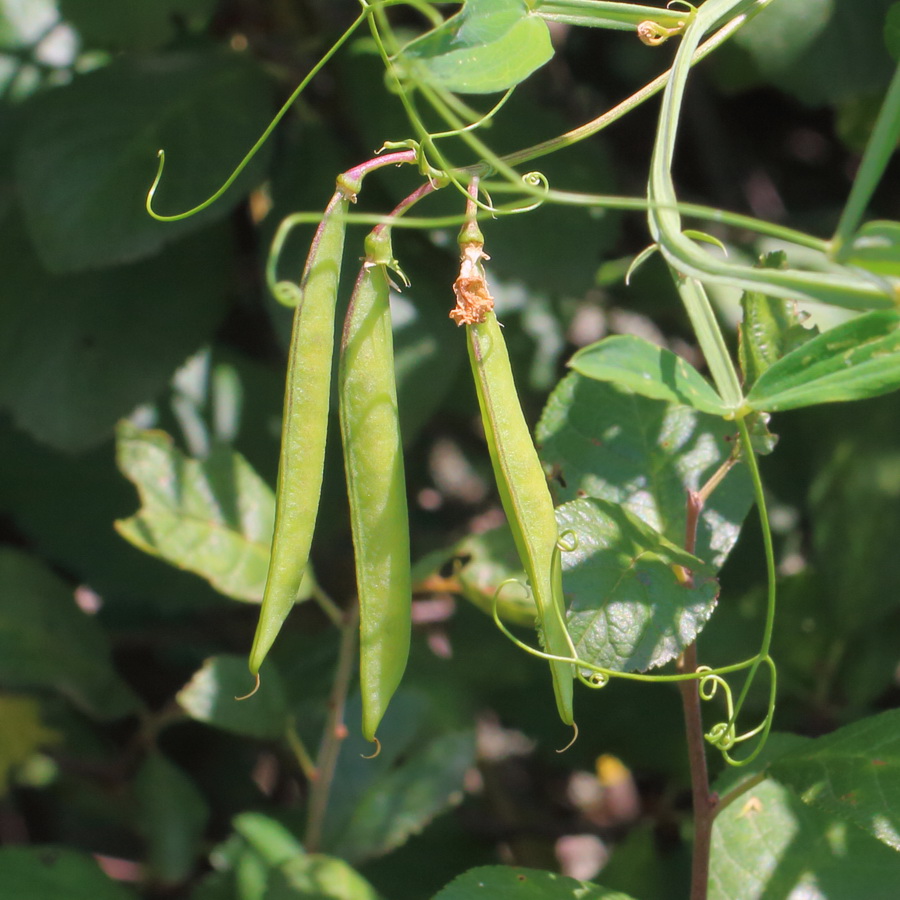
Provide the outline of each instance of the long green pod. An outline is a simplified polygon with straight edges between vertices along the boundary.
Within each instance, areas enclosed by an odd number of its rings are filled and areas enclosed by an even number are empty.
[[[466,324],[468,348],[484,428],[499,494],[538,610],[545,651],[558,656],[574,658],[576,654],[566,627],[558,543],[559,539],[553,504],[546,479],[519,402],[503,334],[493,311],[487,311],[482,322]],[[550,664],[558,711],[564,723],[573,725],[573,664],[553,660]]]
[[[281,449],[276,492],[276,515],[267,579],[257,627],[249,659],[250,671],[256,674],[294,603],[307,565],[321,492],[330,397],[336,302],[346,228],[346,214],[353,195],[347,188],[339,186],[328,206],[312,243],[300,284],[301,300],[294,313],[284,400]]]
[[[339,367],[340,422],[350,509],[360,613],[360,671],[363,735],[371,741],[404,672],[409,652],[411,625],[411,585],[408,513],[396,390],[387,265],[392,263],[388,239],[380,228],[367,240],[367,254],[353,293],[344,326]]]

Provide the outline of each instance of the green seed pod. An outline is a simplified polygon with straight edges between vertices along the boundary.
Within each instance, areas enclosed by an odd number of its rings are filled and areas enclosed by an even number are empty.
[[[411,583],[408,516],[395,380],[387,266],[393,264],[388,237],[377,229],[366,242],[367,257],[356,283],[344,327],[339,368],[340,421],[350,507],[360,611],[360,673],[364,737],[372,741],[389,702],[402,677],[409,653],[411,622]]]
[[[250,671],[256,674],[295,601],[307,565],[321,493],[330,396],[336,302],[346,227],[346,216],[353,194],[340,186],[328,206],[313,241],[300,284],[301,300],[294,315],[285,392],[281,449],[276,494],[276,517],[268,574],[258,623],[249,660]]]
[[[576,654],[566,627],[558,532],[553,505],[546,479],[519,402],[503,334],[493,310],[483,314],[483,321],[471,321],[466,324],[469,354],[485,433],[499,494],[535,601],[545,652],[565,658],[574,658]],[[558,712],[563,722],[573,725],[573,689],[574,667],[570,662],[550,661]]]

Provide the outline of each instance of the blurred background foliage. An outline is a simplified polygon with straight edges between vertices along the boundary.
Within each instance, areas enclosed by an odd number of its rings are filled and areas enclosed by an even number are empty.
[[[367,897],[425,898],[468,867],[499,861],[593,876],[611,854],[602,882],[643,897],[681,898],[688,861],[689,795],[680,706],[676,690],[619,683],[598,694],[577,693],[581,738],[566,752],[544,667],[512,647],[448,575],[457,541],[466,560],[497,555],[479,535],[500,519],[460,334],[448,319],[456,265],[453,231],[397,232],[394,251],[413,284],[396,302],[396,344],[414,555],[422,579],[407,684],[385,723],[382,757],[365,763],[352,707],[319,862],[299,861],[306,785],[287,734],[316,747],[337,649],[336,633],[312,603],[297,608],[277,646],[253,713],[224,702],[248,687],[243,664],[255,623],[252,571],[225,596],[211,590],[187,552],[181,570],[136,549],[113,527],[139,507],[114,427],[120,419],[171,433],[175,444],[136,447],[179,469],[193,456],[212,486],[223,465],[246,466],[264,517],[275,477],[289,314],[266,295],[262,274],[268,243],[283,214],[324,208],[338,172],[410,133],[366,37],[355,39],[311,86],[232,190],[208,211],[182,223],[161,225],[145,216],[143,199],[164,146],[168,166],[156,203],[166,213],[199,203],[223,181],[288,93],[358,11],[353,0],[1,0],[0,5],[0,754],[0,843],[0,879],[15,896],[121,898]],[[899,399],[890,395],[854,405],[819,407],[774,418],[779,447],[762,462],[776,527],[782,594],[773,652],[781,672],[776,730],[814,736],[896,703],[900,637],[900,503]],[[697,70],[687,95],[677,173],[682,197],[829,235],[893,68],[881,36],[888,0],[777,0],[770,10]],[[608,333],[642,334],[701,364],[663,264],[652,259],[624,286],[628,261],[648,243],[642,216],[543,208],[531,215],[484,224],[491,275],[527,413],[534,424],[572,351]],[[646,48],[627,34],[555,29],[552,62],[522,86],[485,136],[499,152],[538,142],[594,117],[661,71],[673,50]],[[539,165],[555,187],[641,196],[657,113],[653,100],[612,129]],[[721,665],[753,654],[764,611],[762,551],[753,514],[723,570],[719,607],[700,639],[701,662]],[[339,457],[332,452],[313,557],[317,580],[341,604],[353,597],[351,548]],[[384,212],[411,187],[415,173],[390,171],[369,176],[359,209]],[[897,210],[900,173],[889,169],[872,215],[889,218]],[[292,239],[281,273],[300,272],[311,227]],[[737,253],[758,254],[744,234],[718,233]],[[722,317],[734,327],[738,297],[717,292]],[[362,253],[360,227],[348,235],[347,267]],[[419,27],[420,19],[400,10],[397,27]],[[822,325],[836,321],[834,311],[810,310]]]

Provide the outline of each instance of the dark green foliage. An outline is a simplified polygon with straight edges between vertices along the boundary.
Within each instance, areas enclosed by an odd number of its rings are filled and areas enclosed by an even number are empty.
[[[495,488],[465,359],[465,337],[448,318],[458,263],[457,223],[394,231],[394,250],[413,285],[391,296],[398,405],[404,446],[413,561],[414,627],[408,672],[379,730],[380,755],[359,735],[358,675],[334,624],[355,599],[349,520],[333,415],[311,569],[254,693],[246,663],[269,556],[289,315],[264,290],[266,250],[281,215],[323,210],[338,173],[414,133],[368,32],[355,34],[218,203],[182,222],[154,222],[143,206],[163,147],[167,158],[153,208],[166,216],[202,203],[227,178],[298,81],[361,9],[356,1],[44,0],[0,8],[0,838],[0,888],[0,896],[26,900],[676,900],[688,896],[690,785],[679,699],[673,686],[612,682],[597,693],[575,684],[578,741],[556,719],[547,665],[514,646],[489,619],[494,609],[518,638],[536,649],[533,601]],[[715,821],[709,897],[721,900],[786,897],[814,890],[830,900],[894,899],[900,879],[900,768],[897,674],[900,635],[899,313],[889,310],[852,315],[721,285],[711,289],[748,406],[737,411],[720,400],[664,265],[651,259],[625,284],[629,264],[649,243],[641,214],[544,199],[544,189],[645,196],[657,106],[650,102],[604,134],[517,167],[547,176],[526,199],[534,212],[482,218],[488,273],[517,385],[557,507],[568,622],[580,659],[616,672],[666,672],[695,639],[701,664],[726,666],[756,654],[766,621],[765,560],[734,414],[744,414],[758,453],[775,450],[762,461],[781,590],[771,650],[779,669],[776,735],[748,769],[726,770],[713,786],[720,796],[759,776]],[[887,0],[780,0],[702,66],[685,95],[676,176],[681,197],[774,220],[827,240],[836,225],[900,48],[900,6]],[[625,31],[560,27],[561,2],[543,19],[523,0],[470,0],[433,35],[416,42],[426,18],[408,8],[391,10],[408,98],[434,131],[443,128],[409,78],[427,78],[461,120],[479,118],[514,84],[517,93],[475,137],[499,153],[518,151],[589,121],[667,66],[676,39],[654,51]],[[845,241],[816,262],[898,294],[897,178],[886,178]],[[731,262],[763,257],[774,272],[805,264],[805,247],[778,252],[746,231],[703,221]],[[417,166],[371,173],[352,213],[384,213],[423,181]],[[453,185],[426,199],[412,214],[460,216],[464,200]],[[298,279],[313,225],[288,242],[278,276]],[[479,163],[483,149],[459,136],[438,145],[452,166]],[[748,691],[738,730],[766,715],[765,677]],[[348,226],[345,289],[363,253],[362,227]],[[689,500],[720,475],[723,479],[700,505],[695,540],[688,534]],[[707,727],[728,717],[721,694],[703,707]],[[335,748],[333,777],[315,771],[320,745]],[[323,776],[331,793],[316,815]]]

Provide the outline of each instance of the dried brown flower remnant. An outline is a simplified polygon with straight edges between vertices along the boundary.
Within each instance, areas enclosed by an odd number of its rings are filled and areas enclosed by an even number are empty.
[[[684,22],[681,22],[674,26],[668,28],[652,20],[648,20],[640,23],[637,27],[637,34],[642,43],[648,46],[657,46],[667,41],[669,37],[682,33],[684,29]]]
[[[484,321],[487,313],[494,308],[494,300],[488,289],[482,264],[482,260],[490,258],[484,252],[481,243],[468,243],[463,245],[461,258],[460,273],[453,286],[454,293],[456,297],[456,307],[448,314],[458,325],[479,323]]]

